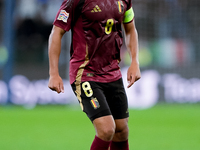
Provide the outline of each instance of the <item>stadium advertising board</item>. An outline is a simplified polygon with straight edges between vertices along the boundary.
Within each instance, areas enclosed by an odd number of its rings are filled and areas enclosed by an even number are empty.
[[[138,81],[129,89],[125,88],[128,96],[130,108],[143,109],[148,108],[153,106],[160,101],[163,101],[169,103],[195,103],[200,102],[200,79],[196,78],[185,79],[178,74],[167,73],[162,75],[156,70],[147,70],[142,72],[142,78]],[[9,102],[10,103],[18,105],[23,105],[33,107],[38,104],[78,104],[75,96],[72,91],[68,80],[63,80],[64,84],[65,92],[60,94],[51,91],[48,87],[48,79],[45,79],[33,81],[28,80],[25,76],[19,75],[14,75],[11,79],[7,85],[4,81],[0,81],[0,104],[5,104]],[[127,87],[126,72],[127,68],[123,68],[122,71],[125,87]]]

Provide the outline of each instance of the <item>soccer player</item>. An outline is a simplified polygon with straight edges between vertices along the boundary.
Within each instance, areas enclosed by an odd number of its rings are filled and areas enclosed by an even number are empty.
[[[132,61],[127,73],[128,88],[132,86],[140,77],[140,72],[138,60],[138,37],[134,22],[134,12],[133,12],[131,0],[64,0],[59,10],[55,19],[53,28],[49,38],[49,63],[50,67],[49,72],[50,76],[49,81],[49,88],[57,92],[57,93],[64,92],[63,83],[59,73],[58,65],[61,48],[61,40],[66,31],[72,30],[72,41],[70,55],[71,55],[70,64],[70,69],[69,73],[70,77],[70,83],[74,92],[78,99],[82,109],[87,115],[93,124],[96,132],[94,140],[91,146],[90,150],[129,150],[128,137],[129,132],[128,125],[128,116],[129,118],[127,99],[119,66],[120,58],[120,49],[123,42],[121,25],[123,25],[125,32],[125,38],[128,51],[129,50]]]

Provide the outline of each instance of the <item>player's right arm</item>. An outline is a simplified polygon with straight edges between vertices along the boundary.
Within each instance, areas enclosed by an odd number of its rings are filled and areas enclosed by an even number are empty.
[[[64,88],[62,79],[59,74],[59,67],[58,69],[59,60],[61,49],[61,41],[62,37],[65,33],[66,31],[61,28],[54,25],[52,29],[51,33],[49,37],[48,53],[49,57],[49,80],[48,87],[52,90],[58,92],[56,93],[64,92]]]

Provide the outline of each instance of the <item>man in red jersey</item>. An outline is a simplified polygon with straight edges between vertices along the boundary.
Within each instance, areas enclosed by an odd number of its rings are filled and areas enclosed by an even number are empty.
[[[128,118],[129,116],[127,99],[119,66],[120,58],[120,50],[123,42],[121,25],[123,24],[125,32],[127,49],[129,50],[132,61],[127,73],[127,79],[129,83],[128,88],[132,86],[140,77],[140,72],[138,58],[138,37],[134,22],[134,12],[133,12],[131,0],[64,0],[59,10],[55,19],[53,28],[49,38],[49,62],[50,68],[49,72],[50,76],[49,81],[49,88],[57,92],[57,93],[64,92],[63,83],[59,73],[58,65],[61,48],[61,39],[65,32],[71,29],[72,35],[72,41],[70,55],[71,55],[70,64],[70,83],[74,92],[78,99],[82,109],[85,112],[92,122],[96,131],[96,134],[90,150],[129,150],[128,137]]]

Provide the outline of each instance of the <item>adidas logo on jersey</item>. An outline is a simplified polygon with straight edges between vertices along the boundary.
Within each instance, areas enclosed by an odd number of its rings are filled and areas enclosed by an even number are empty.
[[[101,12],[101,10],[98,5],[96,5],[91,12]]]

